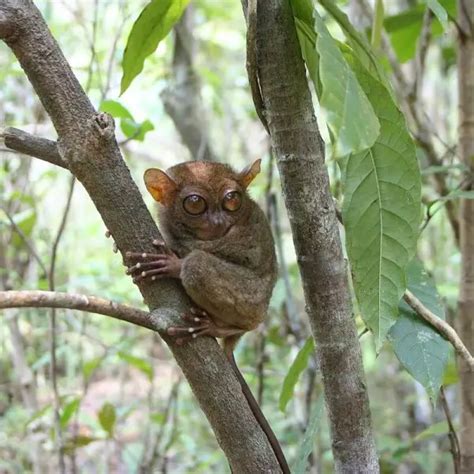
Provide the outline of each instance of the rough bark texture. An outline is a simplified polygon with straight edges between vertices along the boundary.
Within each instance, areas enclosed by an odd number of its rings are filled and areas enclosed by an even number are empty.
[[[14,52],[54,124],[59,137],[59,151],[68,168],[84,185],[122,254],[129,251],[153,252],[151,241],[160,234],[120,154],[114,135],[113,121],[108,115],[96,113],[50,33],[40,13],[30,0],[3,0],[0,4],[0,36]],[[179,315],[189,308],[186,295],[179,285],[169,281],[140,283],[139,288],[146,302],[153,311],[150,316],[151,323],[168,344],[189,382],[202,408],[214,429],[219,443],[226,454],[234,473],[279,472],[278,464],[266,437],[252,414],[238,382],[220,347],[211,338],[202,338],[184,346],[177,346],[166,336],[165,331],[168,326],[179,321]]]
[[[174,28],[175,40],[172,69],[172,74],[167,88],[162,92],[161,96],[166,111],[172,119],[184,143],[190,151],[192,159],[200,160],[217,161],[210,140],[207,120],[201,97],[201,88],[199,78],[196,72],[193,60],[196,48],[196,41],[192,32],[192,26],[194,13],[192,4],[190,5]]]
[[[256,37],[257,65],[265,115],[268,123],[273,148],[277,161],[304,288],[306,306],[319,356],[331,429],[336,473],[375,473],[379,471],[377,456],[371,428],[370,414],[359,343],[351,306],[347,270],[343,255],[334,205],[330,191],[328,174],[324,162],[324,149],[317,126],[289,0],[258,0]]]
[[[458,21],[462,32],[459,37],[458,64],[459,110],[459,136],[458,153],[468,169],[466,174],[467,190],[474,190],[474,2],[470,0],[458,0]],[[460,236],[460,246],[462,258],[462,264],[459,303],[458,332],[470,353],[474,353],[474,200],[465,199],[461,201]],[[465,474],[474,472],[474,371],[470,371],[467,363],[459,357],[458,361],[460,374],[461,426],[460,430],[461,472]]]

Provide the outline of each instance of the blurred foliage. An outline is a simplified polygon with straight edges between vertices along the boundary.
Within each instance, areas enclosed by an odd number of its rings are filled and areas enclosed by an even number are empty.
[[[257,120],[248,87],[245,65],[245,25],[239,1],[197,0],[191,3],[194,9],[194,34],[199,44],[193,62],[202,84],[202,98],[209,118],[211,139],[220,159],[240,168],[256,157],[263,156],[263,170],[250,191],[265,210],[269,191],[276,196],[280,226],[274,229],[276,238],[281,240],[285,264],[273,294],[266,326],[244,337],[235,356],[254,393],[262,395],[262,407],[296,472],[304,472],[306,459],[319,472],[332,473],[331,441],[322,403],[321,379],[317,360],[313,356],[301,285],[288,222],[282,201],[277,170],[268,153],[268,139]],[[80,472],[137,472],[152,465],[156,472],[190,473],[229,472],[228,466],[204,417],[165,345],[151,332],[105,317],[58,309],[58,379],[61,405],[60,420],[64,433],[68,467],[74,464]],[[160,97],[170,78],[174,35],[165,35],[128,88],[120,97],[123,54],[131,28],[148,2],[109,2],[77,0],[56,2],[36,1],[70,64],[96,107],[112,114],[120,123],[117,133],[126,161],[148,204],[153,208],[142,181],[143,170],[152,166],[167,167],[190,158],[165,112]],[[43,309],[4,310],[0,330],[0,472],[32,472],[38,459],[55,472],[50,365],[48,311]],[[434,173],[443,173],[455,203],[462,169],[456,154],[455,44],[452,23],[443,26],[435,18],[421,97],[439,155],[446,158],[439,170],[429,166],[422,149],[416,149],[422,173],[426,223],[418,245],[418,255],[429,275],[435,279],[443,313],[451,323],[457,298],[460,259],[444,210],[445,197],[437,196],[431,180]],[[445,418],[440,406],[431,404],[428,394],[402,367],[391,348],[383,346],[377,355],[371,334],[365,334],[360,312],[356,314],[366,371],[374,428],[384,473],[409,472],[452,472]],[[47,289],[46,275],[24,240],[32,244],[44,267],[50,268],[52,246],[64,211],[69,178],[66,172],[42,162],[18,156],[0,146],[0,280],[3,289]],[[142,300],[104,234],[104,225],[81,185],[76,187],[65,232],[59,245],[55,287],[60,291],[97,295],[144,309]],[[51,139],[56,136],[50,121],[13,55],[0,43],[0,126],[15,126]],[[425,9],[429,6],[442,19],[442,7],[451,19],[455,14],[455,0],[415,1],[385,2],[384,25],[398,58],[410,74]],[[303,51],[316,91],[326,84],[319,80],[318,61],[310,61],[309,52],[315,48],[316,38],[308,25],[304,1],[296,1],[304,8],[297,22],[299,38],[307,44]],[[454,416],[457,375],[451,351],[443,383]],[[329,153],[328,163],[334,191],[341,188],[341,175]],[[341,28],[321,10],[331,35],[342,42]],[[318,119],[324,138],[330,143],[327,127],[317,105]],[[352,49],[357,47],[349,33],[347,42]],[[384,75],[392,72],[383,60]],[[20,371],[18,359],[22,357],[25,366]],[[347,13],[347,1],[338,3]]]

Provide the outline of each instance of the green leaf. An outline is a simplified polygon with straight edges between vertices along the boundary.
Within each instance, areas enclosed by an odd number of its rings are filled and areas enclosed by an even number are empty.
[[[102,405],[98,415],[99,422],[101,426],[107,433],[110,439],[112,438],[116,421],[116,411],[114,406],[107,402]]]
[[[399,306],[400,310],[399,319],[390,331],[390,339],[395,353],[403,366],[427,391],[431,399],[435,401],[442,382],[448,360],[450,345],[434,328],[419,317],[405,302],[401,301]],[[434,283],[418,260],[414,259],[407,268],[408,288],[428,309],[440,318],[445,319],[445,312]]]
[[[343,169],[344,200],[342,212],[346,236],[346,246],[351,266],[355,292],[364,321],[374,334],[377,350],[381,347],[388,331],[398,316],[398,303],[406,288],[405,268],[414,256],[419,231],[421,194],[420,174],[414,145],[407,131],[404,118],[393,102],[388,91],[364,69],[358,61],[354,61],[354,70],[380,121],[381,127],[380,134],[373,147],[363,152],[351,155],[342,165]]]
[[[320,395],[311,412],[309,421],[301,444],[298,449],[296,456],[296,461],[292,471],[295,474],[305,474],[306,472],[307,459],[313,449],[314,443],[314,439],[319,427],[321,426],[321,422],[324,405],[324,399],[322,395]]]
[[[144,359],[132,355],[121,351],[118,354],[119,358],[138,369],[146,375],[151,382],[153,378],[154,373],[153,368],[149,362]]]
[[[293,396],[295,387],[301,374],[307,366],[309,357],[314,350],[314,339],[310,336],[298,353],[295,359],[290,367],[284,380],[279,400],[279,407],[282,412],[284,412],[288,403]]]
[[[88,381],[94,372],[99,366],[103,360],[105,358],[101,357],[97,357],[92,359],[91,359],[83,364],[82,370],[85,380]]]
[[[100,105],[99,110],[103,112],[109,113],[111,115],[115,118],[123,118],[133,120],[133,116],[132,115],[127,108],[123,106],[120,102],[112,100],[104,100]]]
[[[130,33],[124,53],[122,64],[123,72],[121,83],[121,94],[123,94],[137,75],[142,71],[145,59],[155,51],[160,41],[165,38],[173,26],[180,18],[190,0],[152,0],[143,10],[138,18],[135,22]]]
[[[77,411],[80,405],[81,398],[77,397],[72,400],[65,405],[62,411],[60,418],[60,423],[62,428],[65,428],[72,417]]]
[[[443,7],[438,1],[439,0],[427,0],[427,4],[430,9],[435,15],[436,16],[443,27],[444,30],[447,30],[448,26],[448,15],[446,11]]]
[[[124,134],[128,138],[140,141],[143,141],[146,133],[154,129],[154,126],[150,120],[146,120],[142,123],[138,123],[133,120],[125,118],[121,120],[121,129]]]
[[[371,43],[372,47],[377,50],[380,48],[383,27],[384,13],[384,9],[383,0],[376,0],[374,14],[373,26],[372,28]]]
[[[439,198],[434,202],[441,201],[447,201],[457,199],[474,199],[474,191],[473,191],[456,190],[451,192],[447,195]]]
[[[33,422],[36,420],[41,418],[52,409],[52,405],[51,404],[47,404],[40,409],[33,413],[31,417],[26,421],[25,425],[25,429]]]
[[[413,441],[418,442],[433,438],[433,437],[441,435],[446,435],[449,431],[449,426],[447,421],[441,421],[430,426],[415,437]]]
[[[445,371],[443,375],[442,385],[445,386],[457,384],[459,381],[459,376],[456,363],[455,364],[454,360],[450,360],[447,364]]]
[[[67,440],[64,447],[64,452],[69,455],[73,453],[76,449],[87,445],[91,443],[101,439],[101,438],[82,435],[77,435]]]
[[[368,99],[352,70],[347,63],[336,42],[331,36],[318,13],[314,10],[315,28],[317,33],[316,48],[319,55],[319,74],[322,86],[322,92],[319,103],[326,114],[326,120],[334,138],[335,156],[341,157],[351,153],[356,153],[371,147],[377,138],[380,130],[380,124]]]
[[[311,0],[291,0],[291,5],[294,15],[296,28],[302,55],[309,73],[311,79],[315,87],[318,98],[322,90],[319,78],[319,56],[316,50],[316,33],[314,29],[313,5]]]

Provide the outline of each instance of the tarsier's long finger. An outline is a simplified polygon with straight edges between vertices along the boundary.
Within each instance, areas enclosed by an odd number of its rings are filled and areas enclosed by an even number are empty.
[[[140,262],[134,265],[127,268],[126,273],[130,275],[131,274],[138,271],[145,270],[149,269],[163,266],[163,264],[167,261],[164,257],[163,259],[151,261],[152,262]]]
[[[187,327],[172,327],[168,328],[167,333],[168,335],[173,336],[184,335],[188,335],[193,336],[194,334],[198,334],[202,331],[209,328],[206,324],[201,326]]]
[[[166,258],[169,257],[165,254],[161,254],[142,252],[144,253],[134,252],[126,252],[126,257],[129,258],[136,258],[141,259],[153,258],[155,259]]]
[[[193,314],[184,314],[183,316],[182,314],[182,319],[187,322],[192,324],[204,322],[202,321],[208,321],[208,319],[207,318],[199,317]]]
[[[163,267],[157,269],[145,271],[142,272],[133,279],[135,283],[142,280],[147,278],[151,278],[152,282],[158,278],[167,276],[169,272],[169,268],[167,267]]]

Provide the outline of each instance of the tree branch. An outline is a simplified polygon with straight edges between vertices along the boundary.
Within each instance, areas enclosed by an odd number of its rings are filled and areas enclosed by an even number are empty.
[[[150,314],[145,311],[98,297],[79,294],[49,291],[29,290],[24,290],[18,291],[10,290],[8,291],[0,291],[0,309],[29,307],[46,308],[57,308],[70,309],[89,312],[112,317],[119,320],[124,321],[149,329],[155,329],[150,322]]]
[[[441,333],[453,346],[460,357],[464,359],[472,371],[474,369],[474,359],[464,344],[455,330],[448,323],[437,316],[422,304],[411,291],[407,289],[404,294],[403,298],[412,309],[422,318]]]
[[[0,138],[3,138],[6,147],[10,149],[26,155],[34,157],[63,168],[68,169],[66,164],[61,157],[56,142],[30,134],[17,128],[8,127],[1,131],[0,132]]]
[[[16,56],[49,115],[58,133],[62,158],[72,173],[79,179],[94,203],[123,257],[127,251],[154,252],[152,241],[161,236],[121,155],[114,136],[114,123],[110,116],[95,111],[46,25],[39,11],[31,0],[1,0],[0,5],[0,35]],[[213,428],[220,445],[225,452],[234,473],[265,472],[279,472],[279,466],[268,440],[252,413],[232,369],[219,345],[211,338],[200,338],[180,347],[166,332],[170,325],[179,325],[181,315],[189,310],[189,300],[179,283],[165,279],[154,282],[140,281],[138,286],[147,305],[153,310],[149,317],[151,329],[158,331],[169,346]]]

